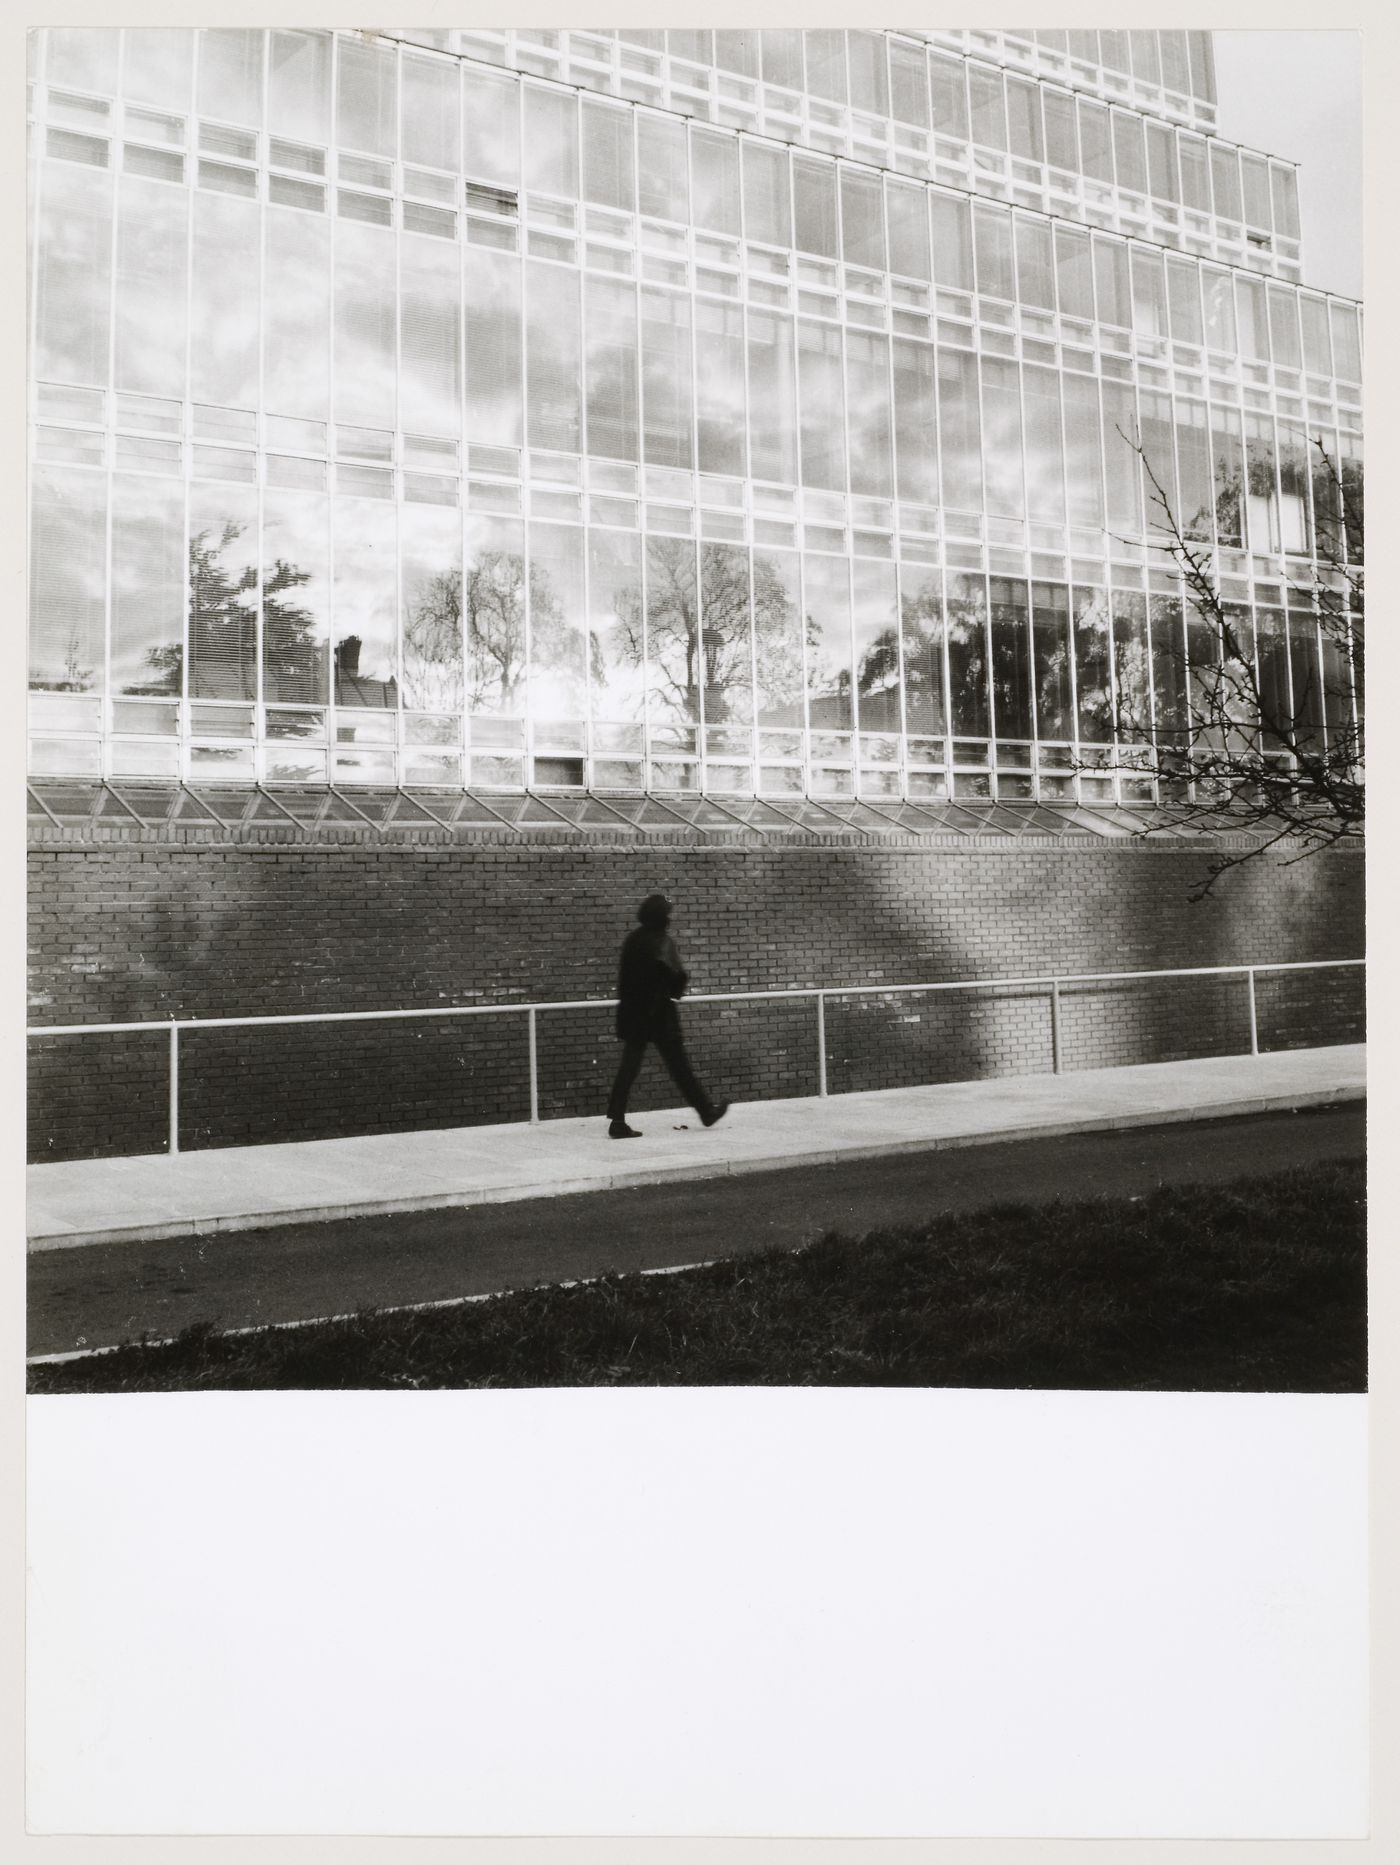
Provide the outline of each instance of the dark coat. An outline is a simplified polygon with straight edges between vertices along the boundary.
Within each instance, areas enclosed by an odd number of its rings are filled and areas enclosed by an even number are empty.
[[[624,1041],[646,1041],[679,1027],[675,1001],[683,995],[688,981],[673,939],[664,930],[639,924],[625,938],[620,957],[616,1025],[617,1037]]]

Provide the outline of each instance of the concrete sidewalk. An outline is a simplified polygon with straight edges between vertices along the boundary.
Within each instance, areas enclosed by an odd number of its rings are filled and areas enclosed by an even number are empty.
[[[27,1233],[31,1250],[155,1239],[366,1215],[460,1207],[1032,1137],[1252,1113],[1362,1099],[1365,1094],[1365,1046],[1354,1045],[1050,1075],[1022,1076],[818,1098],[739,1104],[718,1127],[704,1131],[690,1110],[638,1113],[644,1139],[610,1143],[602,1117],[400,1134],[31,1166],[28,1170]]]

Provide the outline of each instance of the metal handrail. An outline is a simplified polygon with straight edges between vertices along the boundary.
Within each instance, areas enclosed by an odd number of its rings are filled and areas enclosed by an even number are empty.
[[[1261,973],[1365,967],[1363,958],[1078,973],[1050,973],[912,983],[785,987],[737,992],[694,993],[687,996],[689,1004],[816,998],[819,1096],[828,1096],[825,1011],[827,999],[947,991],[1049,987],[1050,997],[1053,1073],[1062,1073],[1061,987],[1085,984],[1206,976],[1243,976],[1247,979],[1251,1055],[1259,1054],[1255,978]],[[285,1013],[256,1016],[183,1018],[115,1022],[27,1026],[27,1038],[167,1031],[170,1046],[169,1153],[178,1154],[179,1033],[184,1030],[421,1019],[458,1016],[525,1014],[527,1023],[530,1123],[539,1122],[537,1018],[540,1013],[613,1009],[616,998],[416,1007],[385,1010]]]

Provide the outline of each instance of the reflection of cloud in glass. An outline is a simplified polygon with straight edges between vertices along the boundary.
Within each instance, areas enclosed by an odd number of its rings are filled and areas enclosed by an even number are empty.
[[[189,196],[183,189],[124,175],[120,188],[117,251],[116,385],[127,391],[179,399],[184,395],[186,327],[185,317]]]
[[[102,475],[39,467],[33,477],[30,601],[30,682],[37,687],[74,692],[101,691],[106,571],[105,556],[106,498]]]
[[[112,177],[50,163],[45,166],[40,212],[36,364],[41,379],[106,385],[109,373],[108,350],[112,191]]]

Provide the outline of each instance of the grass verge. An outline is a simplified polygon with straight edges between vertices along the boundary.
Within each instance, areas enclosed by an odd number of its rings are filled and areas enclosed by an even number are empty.
[[[378,1314],[235,1335],[194,1327],[168,1345],[133,1343],[80,1361],[30,1368],[31,1393],[203,1390],[528,1387],[590,1385],[812,1385],[1347,1392],[1366,1389],[1364,1166],[1344,1160],[1216,1185],[1164,1187],[1144,1198],[1001,1206],[853,1239],[830,1233],[797,1252],[770,1251],[675,1274],[610,1276],[588,1284],[534,1288],[448,1309]]]

